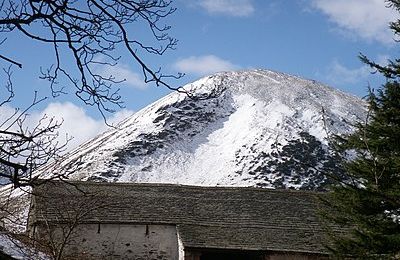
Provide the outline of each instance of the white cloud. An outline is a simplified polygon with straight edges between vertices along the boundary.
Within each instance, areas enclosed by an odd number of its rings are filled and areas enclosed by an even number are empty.
[[[62,121],[63,119],[63,124],[59,130],[60,138],[65,139],[66,135],[74,137],[69,144],[70,147],[75,147],[81,143],[98,134],[102,130],[104,130],[102,123],[90,117],[86,113],[82,108],[75,105],[71,103],[67,102],[68,103],[52,103],[47,106],[43,111],[36,111],[32,115],[34,120],[29,120],[33,123],[46,114],[51,117],[54,116],[57,120]]]
[[[143,76],[131,70],[128,65],[123,64],[119,63],[113,66],[107,65],[101,65],[101,67],[97,68],[97,73],[101,74],[105,77],[107,77],[111,76],[115,78],[115,80],[120,81],[124,81],[123,84],[125,84],[137,89],[146,89],[148,85],[144,82]]]
[[[178,60],[173,66],[176,70],[186,73],[191,73],[197,75],[206,75],[211,74],[216,72],[234,70],[239,67],[235,65],[230,62],[231,61],[224,60],[216,56],[212,55],[207,55],[203,56],[190,56],[190,57]]]
[[[252,15],[254,13],[255,9],[251,1],[252,0],[202,0],[198,2],[198,5],[205,9],[208,13],[213,14],[220,14],[239,17],[243,17]]]
[[[15,109],[6,104],[7,105],[0,106],[0,128],[4,129],[8,124],[6,121],[10,121],[8,119],[15,113]]]
[[[372,69],[367,65],[361,65],[360,67],[352,68],[347,67],[335,60],[324,70],[324,73],[318,72],[316,76],[320,78],[324,81],[327,81],[330,85],[338,87],[339,86],[351,85],[358,84],[362,84],[370,80],[372,75],[371,76]]]
[[[359,67],[354,69],[348,68],[341,64],[337,61],[335,61],[329,66],[328,71],[326,77],[330,82],[338,84],[352,84],[364,81],[368,79],[368,78],[371,74],[371,70],[369,66],[365,65],[363,65]]]
[[[389,64],[389,60],[391,60],[390,56],[388,55],[378,55],[376,61],[376,62],[382,66],[387,66]]]
[[[50,103],[43,111],[33,111],[29,113],[29,115],[25,121],[26,127],[31,128],[37,125],[38,122],[45,114],[50,118],[54,117],[58,122],[63,122],[60,128],[58,129],[59,135],[58,139],[59,143],[65,143],[67,136],[74,138],[68,143],[67,150],[71,150],[73,148],[106,130],[108,128],[103,119],[95,119],[87,114],[83,108],[69,102],[61,103],[55,102],[57,103]],[[110,116],[107,120],[107,124],[114,124],[133,114],[133,111],[125,109]],[[0,108],[0,124],[14,113],[15,109],[9,106],[5,105]]]
[[[134,111],[127,109],[123,109],[121,110],[116,112],[110,115],[107,119],[107,123],[110,125],[115,125],[122,121],[122,120],[131,116],[134,114]]]
[[[393,42],[393,34],[389,28],[389,23],[400,17],[397,12],[389,8],[387,8],[384,0],[311,0],[311,5],[328,16],[330,20],[336,24],[341,29],[348,33],[355,34],[360,37],[369,40],[375,40],[387,44]]]

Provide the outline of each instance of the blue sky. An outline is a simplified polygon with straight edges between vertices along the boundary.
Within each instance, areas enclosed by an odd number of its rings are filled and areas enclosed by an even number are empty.
[[[385,0],[198,0],[176,0],[172,3],[178,10],[165,21],[172,26],[170,34],[179,40],[177,49],[160,56],[147,55],[143,57],[147,63],[156,68],[161,67],[165,73],[185,72],[186,76],[180,80],[169,82],[176,87],[204,76],[218,71],[260,68],[269,69],[316,80],[360,97],[366,95],[367,85],[378,86],[384,81],[379,76],[370,74],[370,69],[358,60],[357,55],[361,52],[376,61],[384,63],[390,58],[399,57],[398,49],[393,40],[393,34],[388,28],[388,22],[399,17],[397,13],[385,7]],[[7,41],[3,46],[4,54],[24,62],[23,70],[14,70],[15,87],[17,90],[15,102],[9,106],[1,108],[3,116],[9,113],[16,107],[23,107],[32,97],[32,91],[37,89],[42,96],[48,95],[47,88],[48,84],[38,79],[40,66],[49,66],[52,61],[52,53],[45,47],[39,44],[26,42],[20,34],[8,35]],[[65,119],[62,134],[69,133],[74,136],[73,146],[106,129],[99,114],[92,108],[83,106],[72,94],[49,100],[31,111],[33,122],[45,113]],[[113,115],[109,115],[111,122],[117,121],[169,93],[167,89],[145,84],[136,64],[124,56],[115,68],[103,68],[105,72],[127,81],[120,85],[126,107]]]

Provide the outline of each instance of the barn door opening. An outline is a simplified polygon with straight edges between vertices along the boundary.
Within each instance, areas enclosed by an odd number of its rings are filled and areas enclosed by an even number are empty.
[[[223,250],[225,251],[204,252],[201,253],[200,260],[263,260],[263,254],[259,252],[245,251],[227,251]]]

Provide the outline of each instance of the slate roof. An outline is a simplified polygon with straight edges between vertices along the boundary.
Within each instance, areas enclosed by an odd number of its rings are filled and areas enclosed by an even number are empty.
[[[65,221],[69,219],[79,218],[80,223],[102,223],[167,224],[176,225],[180,237],[184,246],[194,248],[212,248],[283,251],[318,253],[326,252],[323,242],[325,238],[323,230],[316,213],[318,206],[317,193],[313,192],[237,187],[209,187],[163,184],[111,183],[73,182],[69,184],[62,182],[49,182],[33,189],[34,196],[30,216],[30,224],[46,221]]]

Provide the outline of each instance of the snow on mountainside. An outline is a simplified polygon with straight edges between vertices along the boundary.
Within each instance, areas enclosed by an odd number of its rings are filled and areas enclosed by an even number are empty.
[[[320,171],[340,172],[327,147],[326,133],[343,134],[351,131],[351,124],[358,120],[362,120],[366,113],[365,103],[357,98],[311,80],[307,80],[281,73],[264,70],[251,71],[225,72],[206,77],[184,86],[196,98],[191,98],[182,93],[172,93],[138,112],[112,129],[87,142],[68,154],[62,164],[55,165],[51,164],[40,170],[47,173],[60,173],[69,170],[71,179],[117,182],[158,182],[203,185],[229,185],[308,189],[319,189],[327,183],[327,179]]]

